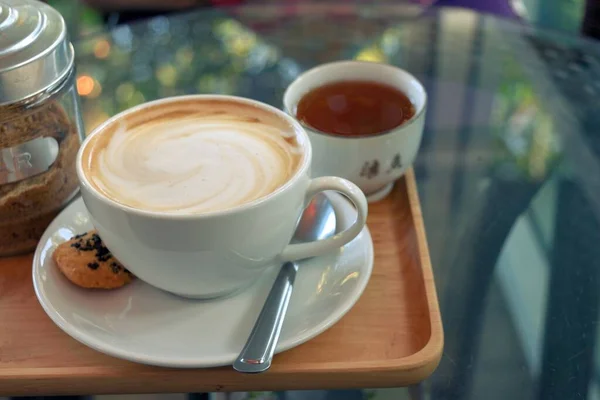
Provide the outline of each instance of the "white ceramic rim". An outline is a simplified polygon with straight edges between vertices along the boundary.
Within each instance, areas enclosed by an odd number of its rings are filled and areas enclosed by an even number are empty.
[[[181,220],[194,220],[210,218],[240,213],[261,205],[276,197],[294,185],[309,168],[312,156],[312,147],[308,136],[304,128],[295,118],[279,109],[256,100],[242,97],[226,95],[199,94],[193,95],[173,96],[144,103],[120,112],[95,128],[85,139],[79,149],[76,160],[76,169],[78,178],[81,185],[100,201],[111,207],[141,216],[158,219]],[[100,134],[106,127],[122,117],[135,113],[149,106],[173,102],[184,100],[224,100],[252,105],[274,114],[288,122],[293,129],[303,150],[303,161],[289,180],[274,191],[253,201],[226,209],[202,213],[176,214],[164,212],[145,210],[125,205],[109,198],[100,192],[90,183],[83,170],[82,163],[83,153],[93,137]]]
[[[285,90],[283,98],[284,111],[294,119],[306,130],[326,136],[343,140],[352,140],[373,138],[401,131],[408,127],[421,118],[427,108],[427,93],[422,83],[411,73],[401,68],[389,64],[367,61],[349,60],[332,62],[319,65],[308,70],[299,75]],[[292,104],[288,101],[289,94],[296,86],[300,85],[302,80],[311,75],[316,75],[326,73],[328,69],[345,65],[349,67],[366,64],[372,65],[375,68],[385,68],[404,76],[415,83],[423,97],[423,104],[408,121],[388,130],[372,134],[347,136],[337,135],[326,132],[305,124],[297,120],[295,112],[291,112],[297,105],[297,101]],[[325,83],[332,83],[342,81],[342,79],[332,78]],[[313,88],[309,88],[300,96],[300,98]],[[366,78],[362,80],[368,81],[370,79]]]

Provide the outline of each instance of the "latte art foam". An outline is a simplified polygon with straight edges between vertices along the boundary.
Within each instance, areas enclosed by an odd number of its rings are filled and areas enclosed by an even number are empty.
[[[174,213],[201,213],[222,210],[253,201],[271,193],[287,182],[296,170],[302,153],[292,129],[282,130],[280,126],[269,124],[243,114],[234,114],[234,110],[221,109],[210,113],[186,115],[180,115],[176,118],[150,118],[148,122],[133,124],[118,122],[104,145],[90,149],[91,181],[105,195],[123,204],[144,210]]]

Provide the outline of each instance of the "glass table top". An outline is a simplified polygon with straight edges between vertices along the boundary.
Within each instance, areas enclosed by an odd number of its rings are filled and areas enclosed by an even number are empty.
[[[142,102],[172,95],[196,93],[223,93],[254,98],[280,107],[284,89],[299,73],[317,64],[342,59],[381,61],[399,66],[415,74],[425,85],[430,99],[424,138],[415,166],[445,331],[445,348],[442,363],[430,379],[411,393],[433,399],[543,399],[600,398],[598,343],[600,247],[600,47],[594,42],[549,32],[465,10],[448,8],[425,12],[416,6],[387,4],[378,6],[337,4],[293,6],[264,5],[196,11],[122,26],[76,42],[78,76],[77,83],[88,132],[111,115]]]

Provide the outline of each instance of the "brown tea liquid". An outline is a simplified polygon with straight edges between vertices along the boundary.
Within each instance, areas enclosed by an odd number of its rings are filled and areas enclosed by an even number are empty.
[[[368,81],[341,81],[319,87],[307,93],[300,101],[297,106],[296,115],[301,122],[322,132],[344,136],[359,136],[375,134],[387,131],[402,124],[414,116],[415,109],[409,98],[401,91],[393,87],[380,83]]]

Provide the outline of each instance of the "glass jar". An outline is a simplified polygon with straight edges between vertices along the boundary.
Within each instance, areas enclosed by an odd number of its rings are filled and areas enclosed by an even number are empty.
[[[46,4],[33,0],[0,0],[0,257],[17,254],[33,250],[45,229],[55,216],[75,195],[78,189],[78,182],[75,170],[76,155],[84,132],[81,119],[79,101],[75,86],[74,51],[67,39],[65,22],[60,14]]]

